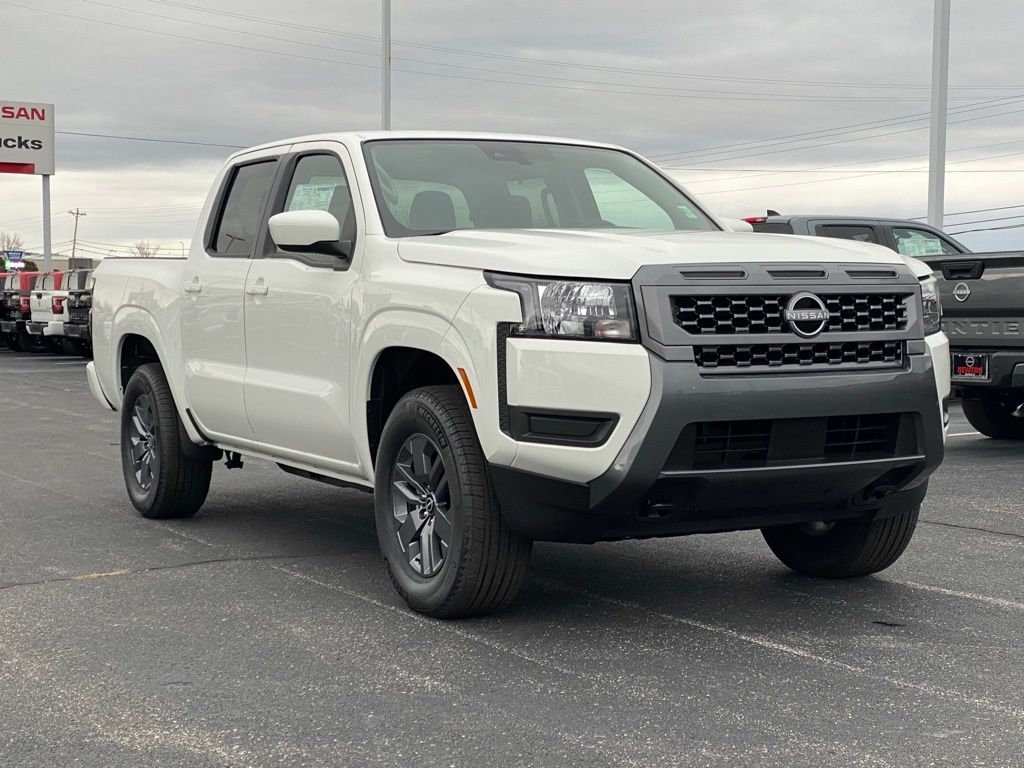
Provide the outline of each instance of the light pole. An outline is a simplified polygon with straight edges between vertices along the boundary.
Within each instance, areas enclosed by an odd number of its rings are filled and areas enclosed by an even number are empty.
[[[185,245],[184,241],[179,241],[179,243],[181,247],[182,254],[182,258],[185,258],[186,255],[185,250]]]
[[[931,112],[928,183],[928,224],[941,229],[944,223],[944,180],[945,172],[948,72],[950,21],[950,0],[935,0],[934,16],[931,97]]]
[[[390,0],[382,0],[382,48],[381,52],[382,58],[381,64],[382,72],[382,129],[390,131],[391,123],[391,5]]]

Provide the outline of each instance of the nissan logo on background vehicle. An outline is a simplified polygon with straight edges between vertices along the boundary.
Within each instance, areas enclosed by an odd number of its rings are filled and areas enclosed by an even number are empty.
[[[815,337],[825,330],[830,317],[829,312],[821,298],[811,292],[803,292],[792,295],[784,310],[784,318],[796,334],[806,338]]]
[[[972,292],[969,286],[963,282],[959,282],[955,287],[953,293],[955,299],[960,302],[965,302],[970,297]]]

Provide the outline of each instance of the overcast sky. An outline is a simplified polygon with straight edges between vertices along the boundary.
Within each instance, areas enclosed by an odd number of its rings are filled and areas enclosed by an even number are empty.
[[[719,2],[618,0],[468,2],[393,0],[394,67],[393,128],[511,131],[574,136],[629,145],[670,168],[715,210],[732,217],[765,211],[921,216],[926,212],[927,120],[933,0]],[[379,127],[379,1],[364,0],[0,0],[0,26],[4,31],[0,94],[5,99],[56,103],[57,130],[243,146],[296,134]],[[198,207],[229,148],[95,138],[59,134],[54,194],[54,243],[62,245],[71,238],[70,207],[84,209],[78,236],[98,255],[145,238],[174,251],[192,238]],[[1024,5],[1018,0],[953,1],[947,212],[1024,205]],[[0,175],[0,229],[20,232],[29,247],[41,246],[39,179]],[[976,249],[1024,248],[1024,228],[963,235],[963,242]],[[1024,218],[957,226],[953,224],[1024,214],[1024,208],[948,217],[947,232],[1024,223]]]

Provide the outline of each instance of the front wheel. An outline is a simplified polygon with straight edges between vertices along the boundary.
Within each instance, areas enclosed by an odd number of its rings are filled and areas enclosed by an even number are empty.
[[[967,398],[962,401],[962,408],[969,423],[979,432],[991,438],[1008,439],[1024,439],[1024,417],[1018,415],[1024,396],[1012,396],[987,393],[978,398]]]
[[[144,517],[155,519],[185,518],[194,515],[202,506],[208,493],[212,472],[212,461],[191,459],[185,455],[180,442],[178,416],[172,395],[160,364],[150,363],[139,367],[133,374],[126,388],[121,413],[121,451],[123,472],[127,490],[132,503]]]
[[[912,538],[920,509],[916,506],[904,512],[874,520],[862,518],[829,522],[817,522],[762,528],[763,537],[778,559],[795,572],[809,576],[834,579],[861,577],[884,570],[894,563],[902,554]]]
[[[514,598],[524,578],[531,550],[531,541],[514,533],[505,525],[487,474],[484,458],[462,393],[456,386],[433,386],[414,390],[400,400],[390,415],[382,435],[375,469],[375,515],[379,543],[389,575],[395,587],[412,609],[437,618],[454,618],[485,614],[504,607]]]

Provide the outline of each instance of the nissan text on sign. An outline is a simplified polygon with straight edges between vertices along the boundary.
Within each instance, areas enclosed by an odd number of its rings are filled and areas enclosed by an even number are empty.
[[[16,102],[0,101],[0,173],[13,173],[39,175],[52,175],[55,169],[53,105]]]

